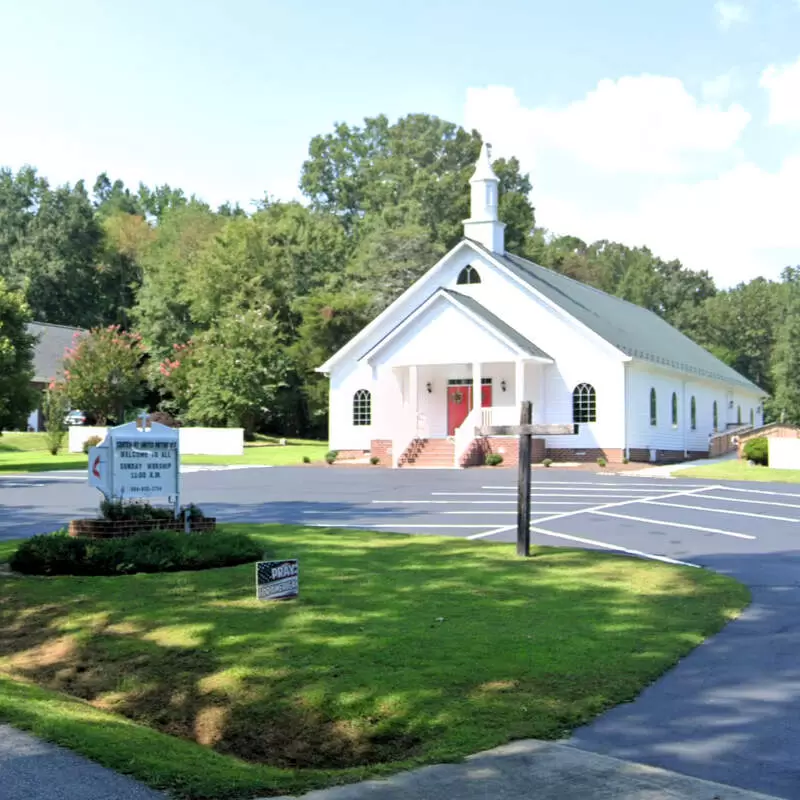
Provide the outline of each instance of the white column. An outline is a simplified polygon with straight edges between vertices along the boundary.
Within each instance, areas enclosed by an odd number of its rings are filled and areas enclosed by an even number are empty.
[[[418,367],[415,365],[409,367],[409,405],[410,413],[416,416],[418,409],[419,398],[418,397]]]
[[[472,375],[473,385],[472,389],[473,403],[473,408],[482,408],[482,395],[481,372],[481,364],[478,362],[473,362],[472,367]]]
[[[519,412],[520,404],[525,398],[525,363],[521,358],[515,362],[515,405],[517,412]]]

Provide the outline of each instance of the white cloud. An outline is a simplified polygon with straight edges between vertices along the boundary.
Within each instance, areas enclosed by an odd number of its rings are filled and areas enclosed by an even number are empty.
[[[751,115],[740,106],[733,103],[726,111],[716,106],[700,105],[677,78],[645,75],[614,80],[603,80],[583,99],[562,108],[524,109],[512,89],[501,87],[468,90],[466,126],[491,126],[491,120],[514,117],[517,138],[534,144],[537,149],[551,147],[568,152],[590,166],[611,172],[670,174],[683,171],[690,164],[686,156],[725,152],[737,141]],[[486,136],[498,138],[491,130],[484,130]]]
[[[744,23],[749,20],[749,11],[743,3],[735,2],[728,0],[717,0],[714,6],[718,22],[723,29],[727,29],[735,24]]]
[[[502,86],[468,91],[464,123],[479,130],[493,144],[498,155],[518,155],[524,170],[531,172],[538,224],[558,234],[574,234],[588,241],[610,239],[634,246],[646,245],[664,259],[679,258],[688,268],[708,270],[722,287],[761,275],[776,277],[786,264],[800,264],[800,228],[796,225],[798,188],[800,184],[800,152],[786,156],[778,168],[771,171],[743,157],[738,138],[751,116],[738,105],[724,110],[699,104],[677,80],[648,76],[604,82],[584,99],[561,109],[524,108],[512,90]]]
[[[768,91],[769,97],[769,114],[768,121],[772,124],[787,124],[791,125],[800,124],[800,57],[795,63],[783,66],[772,65],[766,68],[762,74],[760,81],[760,86]]]
[[[706,81],[702,84],[701,89],[703,98],[709,102],[716,103],[720,103],[727,99],[731,94],[733,86],[733,76],[732,72],[728,72]]]

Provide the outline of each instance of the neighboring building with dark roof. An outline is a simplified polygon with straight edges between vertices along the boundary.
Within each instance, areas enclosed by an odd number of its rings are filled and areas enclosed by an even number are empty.
[[[44,391],[52,380],[62,376],[64,354],[67,349],[73,345],[76,337],[83,333],[83,329],[60,325],[34,322],[28,324],[28,332],[37,338],[34,353],[34,371],[33,384],[37,389]],[[31,412],[28,421],[28,429],[37,431],[43,428],[40,409]]]
[[[575,423],[577,433],[542,438],[536,442],[535,457],[574,460],[673,460],[708,454],[711,436],[730,428],[762,425],[765,392],[652,312],[504,251],[504,226],[498,219],[498,185],[485,144],[471,182],[471,218],[464,223],[466,237],[374,320],[318,369],[330,375],[330,446],[347,453],[368,451],[397,466],[409,462],[459,466],[479,461],[486,452],[501,452],[508,464],[516,461],[515,439],[482,436],[482,427],[518,423],[520,401],[532,401],[534,423]]]

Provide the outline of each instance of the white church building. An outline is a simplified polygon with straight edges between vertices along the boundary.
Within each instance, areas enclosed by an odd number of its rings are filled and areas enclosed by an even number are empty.
[[[576,433],[535,439],[533,460],[592,461],[603,455],[609,462],[679,460],[707,455],[712,435],[739,426],[761,426],[765,392],[688,338],[654,313],[504,251],[504,224],[498,220],[498,179],[492,168],[489,147],[484,143],[471,183],[471,218],[464,223],[464,239],[318,369],[330,376],[330,448],[351,456],[369,453],[394,466],[409,464],[457,467],[483,463],[486,453],[501,453],[506,465],[517,462],[517,438],[483,436],[484,427],[518,423],[521,400],[532,401],[534,423],[574,423]]]

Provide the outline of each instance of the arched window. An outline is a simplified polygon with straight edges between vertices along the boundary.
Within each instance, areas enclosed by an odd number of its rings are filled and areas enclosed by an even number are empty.
[[[578,423],[597,422],[596,407],[596,392],[593,386],[587,383],[581,383],[573,390],[573,422]]]
[[[671,412],[672,424],[673,428],[678,428],[678,400],[677,393],[673,391],[671,401]]]
[[[690,422],[692,431],[697,429],[697,418],[696,399],[693,395],[690,402]]]
[[[656,392],[655,388],[651,388],[650,393],[650,426],[657,426],[657,399]]]
[[[749,422],[751,427],[754,427],[754,411],[752,407],[751,407],[749,411]]]
[[[741,425],[742,423],[742,412],[741,405],[737,405],[737,424]]]
[[[481,279],[477,270],[472,266],[468,264],[459,274],[457,280],[457,285],[464,285],[477,284],[481,283]]]
[[[367,426],[371,425],[371,393],[365,389],[360,389],[355,392],[353,399],[353,426]]]
[[[718,424],[719,420],[718,415],[718,405],[717,401],[714,401],[713,406],[713,430],[716,431],[718,430]]]

